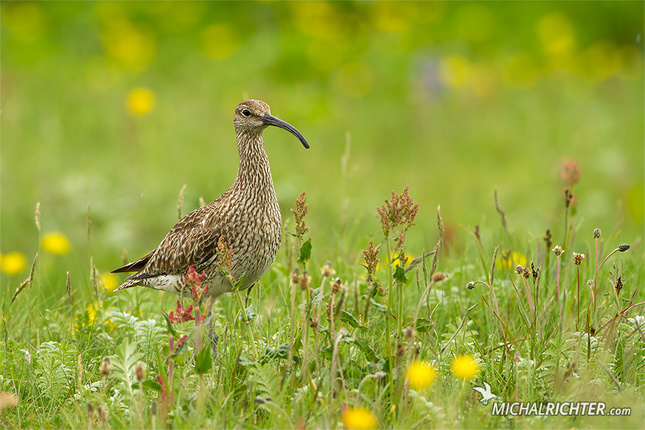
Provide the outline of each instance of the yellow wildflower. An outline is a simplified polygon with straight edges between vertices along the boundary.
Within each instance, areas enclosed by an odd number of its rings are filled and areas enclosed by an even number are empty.
[[[4,255],[0,255],[0,270],[4,273],[11,275],[15,275],[18,274],[24,270],[26,266],[26,257],[20,252],[15,251]]]
[[[406,379],[411,389],[418,391],[424,390],[432,384],[436,378],[436,372],[432,364],[426,361],[419,360],[415,360],[411,362],[406,371]]]
[[[63,233],[57,232],[48,232],[43,235],[41,242],[41,246],[44,251],[54,254],[59,255],[64,255],[70,252],[70,245],[69,241]]]
[[[346,429],[361,430],[378,429],[378,423],[376,418],[368,409],[360,407],[350,407],[342,412],[342,420],[343,424]]]
[[[463,354],[457,357],[452,361],[451,366],[451,370],[453,374],[456,378],[461,379],[465,381],[474,379],[479,375],[480,371],[480,366],[477,360],[473,357],[469,355]]]
[[[95,302],[87,306],[86,310],[88,319],[88,325],[92,326],[97,315],[100,305]],[[116,328],[117,324],[107,317],[111,314],[108,312],[104,312],[103,322],[106,324],[109,330],[113,330]]]
[[[150,89],[142,87],[136,87],[128,95],[126,101],[126,106],[130,114],[134,117],[138,117],[146,115],[154,109],[156,99],[154,94]]]

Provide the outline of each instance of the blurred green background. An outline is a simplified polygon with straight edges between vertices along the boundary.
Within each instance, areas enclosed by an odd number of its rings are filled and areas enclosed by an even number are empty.
[[[33,210],[40,201],[42,232],[60,231],[72,242],[70,255],[41,255],[41,263],[52,284],[63,284],[65,270],[89,276],[88,255],[103,273],[120,265],[123,248],[134,259],[156,246],[177,219],[176,197],[187,183],[183,214],[220,195],[233,181],[238,167],[232,120],[235,105],[248,97],[269,102],[273,114],[297,127],[311,143],[311,150],[304,150],[293,136],[273,128],[265,131],[265,140],[285,221],[299,192],[307,191],[313,251],[321,259],[344,257],[357,259],[368,240],[381,238],[376,209],[393,189],[400,193],[406,185],[420,209],[409,250],[432,247],[436,239],[435,209],[439,204],[449,232],[456,237],[467,235],[459,226],[500,226],[492,197],[496,187],[512,231],[528,232],[528,240],[538,240],[556,223],[563,207],[562,163],[573,159],[580,167],[581,181],[573,189],[577,198],[575,223],[590,241],[595,226],[611,233],[622,228],[621,240],[642,248],[644,216],[644,173],[643,2],[1,2],[1,253],[19,252],[30,262],[40,245]],[[17,274],[3,273],[2,291],[11,291],[27,276],[28,266]],[[86,240],[88,204],[91,216],[91,240]]]

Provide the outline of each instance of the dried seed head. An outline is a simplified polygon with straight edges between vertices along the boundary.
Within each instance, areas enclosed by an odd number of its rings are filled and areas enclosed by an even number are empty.
[[[328,278],[332,276],[336,273],[334,269],[333,270],[331,261],[327,261],[321,269],[321,275],[324,277]]]
[[[564,250],[558,245],[552,249],[552,250],[556,256],[559,256],[564,253]]]
[[[538,278],[540,271],[540,267],[535,267],[534,263],[531,263],[531,267],[532,275],[534,279]]]
[[[546,244],[547,248],[547,249],[551,247],[552,242],[552,235],[550,230],[548,229],[547,228],[545,235],[544,240]]]
[[[531,270],[527,267],[525,267],[522,272],[522,276],[526,279],[528,279],[531,275]]]
[[[100,405],[98,405],[97,408],[97,414],[100,421],[105,422],[107,419],[107,411]]]
[[[600,238],[601,236],[601,230],[597,228],[596,227],[593,231],[593,238]]]
[[[331,286],[331,290],[333,294],[335,294],[339,292],[341,288],[341,282],[342,282],[340,278],[337,278]]]
[[[517,351],[514,353],[514,357],[513,359],[517,364],[521,359],[521,355],[519,351]]]
[[[584,259],[585,258],[585,254],[573,252],[573,258],[574,262],[576,265],[580,265]]]
[[[152,401],[151,406],[151,413],[154,417],[157,413],[157,408],[158,406],[156,401]]]
[[[300,289],[304,291],[308,289],[310,280],[311,280],[311,277],[309,276],[307,271],[304,271],[300,277],[299,276],[299,281]]]
[[[469,290],[473,290],[475,286],[475,282],[471,281],[467,283],[466,288]]]
[[[90,418],[93,416],[94,410],[93,406],[91,402],[87,402],[87,413]]]
[[[146,376],[146,369],[144,363],[140,362],[138,362],[135,367],[135,375],[136,379],[140,382],[144,380]]]
[[[616,281],[615,287],[617,294],[618,294],[623,287],[624,285],[622,278],[620,275]]]
[[[588,280],[587,282],[587,286],[590,288],[592,288],[594,285],[594,281],[592,280]]]
[[[398,342],[397,345],[395,352],[395,356],[400,359],[401,358],[404,356],[405,350],[404,346],[403,345],[401,342]]]
[[[620,246],[619,244],[618,251],[620,252],[624,252],[631,248],[629,244],[621,244]]]
[[[27,364],[30,365],[31,365],[32,359],[31,353],[29,351],[24,349],[20,349],[20,351],[24,353],[24,358]]]
[[[442,272],[437,272],[432,275],[432,281],[435,282],[440,282],[446,279],[448,279],[449,275],[448,273]]]
[[[292,274],[291,279],[291,283],[295,285],[298,285],[300,281],[299,282],[300,276],[300,271],[298,267],[295,267]]]
[[[106,356],[107,357],[104,357],[100,367],[100,373],[102,376],[106,376],[110,375],[112,366],[110,362],[110,358]]]
[[[403,331],[404,336],[408,339],[412,338],[416,336],[416,332],[413,328],[409,327],[406,327]]]
[[[310,317],[309,319],[308,317],[308,321],[310,328],[315,329],[313,330],[317,329],[318,325],[318,322]]]
[[[515,273],[520,274],[522,274],[524,270],[524,267],[520,265],[517,265],[515,269]]]

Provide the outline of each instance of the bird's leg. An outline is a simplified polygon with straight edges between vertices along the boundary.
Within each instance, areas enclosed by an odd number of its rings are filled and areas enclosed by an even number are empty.
[[[213,325],[213,319],[209,317],[213,316],[212,315],[212,307],[211,307],[208,314],[208,318],[210,319],[209,326],[209,337],[214,358],[217,358],[218,354],[218,346],[219,336],[215,333]]]

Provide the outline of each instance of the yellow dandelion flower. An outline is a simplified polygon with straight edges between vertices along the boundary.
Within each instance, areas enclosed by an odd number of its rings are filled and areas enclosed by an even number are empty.
[[[43,235],[41,242],[41,246],[44,251],[54,254],[59,255],[64,255],[70,252],[70,245],[69,241],[63,233],[57,232],[48,232]]]
[[[350,407],[342,412],[342,417],[341,417],[343,424],[346,429],[361,430],[378,429],[378,422],[376,418],[368,409],[360,407]]]
[[[26,258],[21,252],[14,251],[0,256],[0,270],[4,273],[11,275],[15,275],[21,273],[25,268],[27,263]]]
[[[156,99],[154,94],[150,89],[142,87],[136,87],[128,95],[126,101],[126,106],[129,113],[134,117],[140,117],[146,115],[154,109]]]
[[[480,371],[480,365],[478,361],[473,357],[469,355],[463,354],[458,356],[452,361],[451,366],[451,370],[453,374],[456,378],[461,379],[465,381],[474,379],[479,375]]]
[[[101,274],[100,279],[101,283],[108,293],[112,292],[118,287],[119,283],[118,279],[116,275],[112,273],[107,273],[105,274]]]
[[[436,371],[432,364],[426,361],[419,360],[415,360],[411,362],[406,371],[406,379],[410,387],[411,388],[417,391],[423,390],[429,387],[436,379]]]

